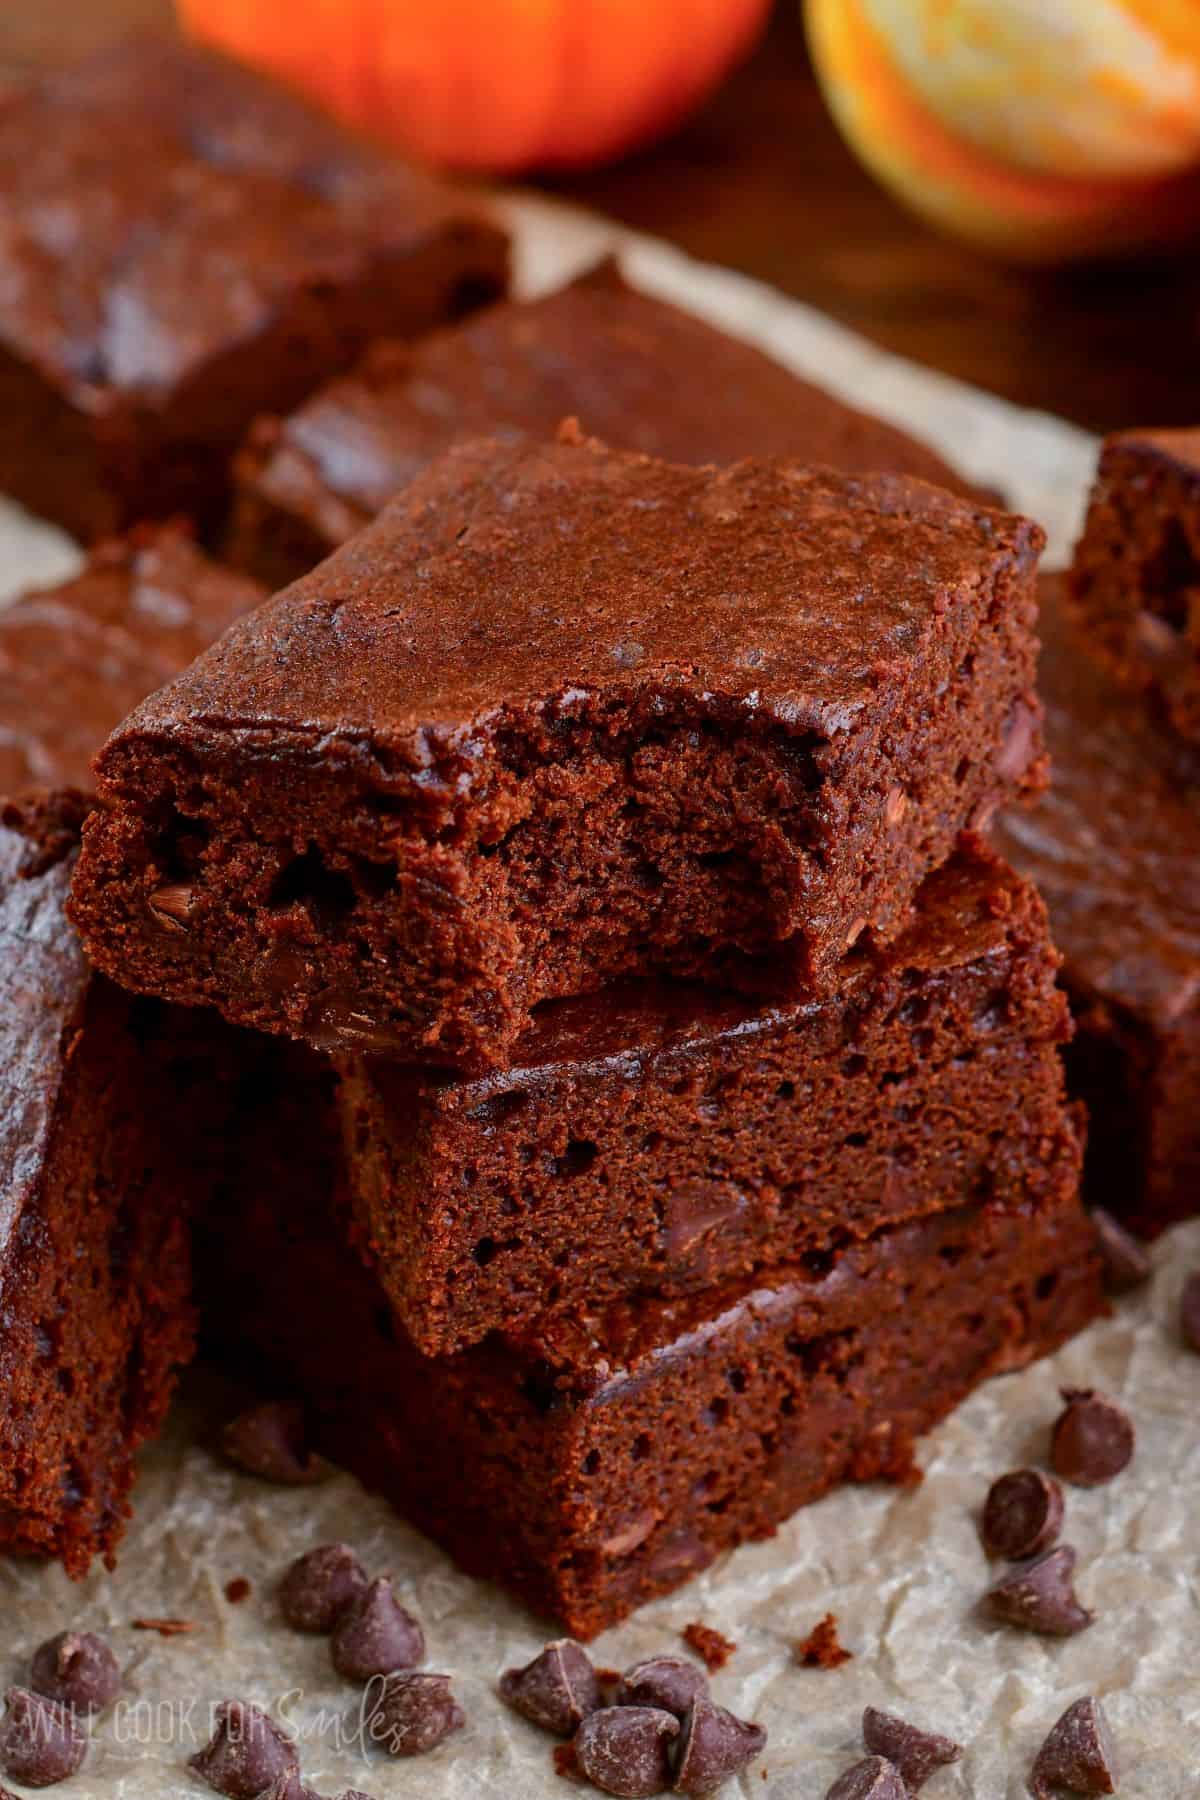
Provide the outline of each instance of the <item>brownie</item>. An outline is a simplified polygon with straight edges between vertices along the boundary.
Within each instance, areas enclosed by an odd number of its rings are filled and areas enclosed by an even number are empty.
[[[505,1064],[535,1004],[652,972],[768,989],[774,998],[827,985],[859,934],[894,935],[924,877],[1002,798],[1041,779],[1040,721],[1034,689],[1036,527],[902,476],[853,477],[777,459],[697,471],[565,437],[554,445],[469,444],[447,453],[323,565],[253,614],[117,730],[96,764],[107,810],[88,821],[72,912],[98,965],[141,991],[220,1007],[233,1023],[465,1069]]]
[[[458,438],[477,435],[550,437],[564,417],[579,416],[589,431],[617,446],[684,463],[728,463],[747,456],[786,455],[859,473],[882,469],[908,473],[964,493],[966,488],[937,454],[890,426],[847,407],[751,347],[689,314],[627,286],[610,261],[563,289],[535,302],[500,304],[412,346],[387,340],[371,347],[355,370],[321,390],[289,417],[260,419],[235,464],[236,499],[229,555],[276,589],[300,576],[379,512],[392,496]]]
[[[0,611],[0,795],[18,796],[33,788],[92,787],[91,759],[111,729],[145,696],[187,665],[238,616],[262,601],[264,592],[257,583],[213,562],[198,549],[183,526],[144,526],[128,537],[96,546],[79,576],[50,590],[23,595]]]
[[[82,575],[56,590],[20,598],[0,615],[0,793],[11,796],[0,814],[0,1431],[0,1548],[58,1557],[71,1574],[83,1574],[94,1555],[110,1560],[128,1512],[136,1449],[163,1418],[176,1369],[193,1349],[188,1213],[211,1184],[244,1050],[241,1038],[214,1017],[131,996],[91,971],[64,909],[82,820],[91,805],[89,755],[132,703],[180,668],[232,619],[262,597],[257,584],[209,562],[178,527],[162,527],[96,549]]]
[[[1086,1184],[1091,1199],[1150,1235],[1200,1209],[1200,756],[1157,726],[1138,698],[1089,657],[1089,637],[1064,605],[1058,580],[1043,583],[1044,647],[1041,678],[1053,766],[1052,788],[1033,810],[1004,814],[995,827],[1002,851],[1040,888],[1049,908],[1052,933],[1064,957],[1063,975],[1078,1031],[1068,1051],[1068,1084],[1086,1101],[1091,1117]]]
[[[1041,901],[998,858],[973,845],[923,884],[914,922],[889,948],[854,947],[831,999],[764,1005],[691,984],[631,983],[538,1009],[506,1072],[470,1079],[369,1058],[346,1059],[342,1073],[342,1105],[358,1219],[397,1315],[421,1352],[452,1352],[534,1312],[606,1303],[639,1288],[674,1297],[784,1259],[820,1258],[887,1225],[978,1199],[1006,1206],[1023,1193],[1031,1160],[1068,1168],[1078,1159],[1074,1130],[1065,1114],[1060,1048],[1069,1023]]]
[[[90,972],[64,910],[79,814],[52,802],[23,811],[10,805],[0,826],[0,1066],[4,1070],[0,1126],[0,1548],[54,1556],[75,1576],[98,1554],[109,1561],[127,1515],[136,1449],[164,1417],[175,1369],[191,1355],[193,1334],[188,1216],[203,1160],[191,1155],[189,1120],[199,1091],[211,1113],[221,1083],[206,1054],[211,1019],[133,998]]]
[[[257,74],[200,49],[146,36],[127,40],[79,64],[46,72],[0,99],[0,488],[89,542],[143,517],[181,512],[212,519],[229,496],[229,458],[258,412],[289,409],[351,362],[379,334],[408,335],[441,324],[505,288],[506,242],[501,232],[430,181],[348,138],[333,124]]]
[[[1185,738],[1200,743],[1200,430],[1128,430],[1105,439],[1082,536],[1076,548],[1070,583],[1070,600],[1088,646],[1100,653],[1122,680],[1145,693]]]
[[[242,1177],[210,1222],[205,1254],[211,1322],[274,1389],[304,1398],[319,1445],[390,1499],[473,1574],[496,1579],[574,1634],[586,1638],[685,1580],[742,1540],[766,1536],[795,1509],[846,1479],[911,1478],[914,1441],[987,1375],[1021,1365],[1063,1341],[1095,1315],[1102,1303],[1091,1229],[1078,1203],[1074,1171],[1031,1169],[1027,1201],[1008,1209],[977,1203],[887,1229],[812,1266],[804,1262],[676,1300],[641,1297],[493,1336],[453,1357],[425,1358],[412,1347],[321,1188],[321,1143],[305,1144],[321,1111],[294,1079],[285,1084],[292,1117],[283,1125],[267,1106],[252,1112],[259,1143],[243,1144]]]

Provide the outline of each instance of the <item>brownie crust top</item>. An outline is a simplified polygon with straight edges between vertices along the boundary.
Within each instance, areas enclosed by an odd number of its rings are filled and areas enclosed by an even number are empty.
[[[48,71],[0,102],[0,279],[4,294],[0,342],[21,360],[34,363],[84,411],[103,412],[108,393],[137,394],[149,402],[170,393],[213,354],[255,337],[296,285],[351,280],[378,255],[400,252],[462,212],[432,180],[373,153],[293,96],[221,57],[166,39],[139,35],[73,66]]]
[[[485,440],[458,447],[430,467],[361,534],[230,632],[187,673],[143,705],[111,741],[98,767],[111,770],[114,750],[138,736],[206,739],[213,734],[292,734],[312,748],[333,738],[366,741],[413,774],[448,750],[469,761],[511,716],[676,693],[710,716],[759,716],[791,733],[842,733],[933,645],[941,621],[963,610],[985,617],[998,604],[996,582],[1031,569],[1043,540],[1036,524],[967,503],[911,477],[853,477],[780,459],[695,470],[606,449],[567,430],[556,444],[510,447]]]

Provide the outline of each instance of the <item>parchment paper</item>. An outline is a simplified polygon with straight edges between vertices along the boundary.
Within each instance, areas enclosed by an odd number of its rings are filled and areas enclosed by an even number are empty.
[[[617,1668],[651,1652],[677,1649],[680,1628],[698,1619],[736,1639],[738,1652],[713,1682],[716,1698],[768,1726],[768,1751],[734,1791],[768,1800],[820,1800],[835,1775],[862,1752],[857,1728],[864,1703],[890,1707],[968,1744],[965,1762],[930,1783],[929,1800],[1017,1800],[1041,1738],[1068,1703],[1087,1691],[1103,1696],[1125,1757],[1125,1800],[1195,1800],[1200,1778],[1200,1363],[1180,1345],[1176,1315],[1183,1276],[1200,1263],[1200,1220],[1157,1245],[1155,1281],[1049,1362],[989,1384],[923,1444],[924,1485],[913,1491],[850,1488],[799,1514],[769,1543],[747,1547],[597,1642],[599,1664]],[[353,1784],[385,1800],[560,1800],[569,1791],[551,1768],[550,1741],[502,1708],[493,1690],[500,1668],[531,1656],[549,1633],[503,1595],[469,1579],[346,1476],[299,1492],[273,1489],[227,1470],[203,1446],[233,1397],[205,1375],[190,1378],[168,1435],[145,1455],[136,1513],[117,1571],[73,1586],[57,1570],[0,1561],[3,1676],[23,1680],[34,1644],[68,1624],[108,1629],[128,1670],[126,1698],[97,1730],[87,1766],[62,1795],[147,1800],[207,1793],[182,1765],[208,1735],[208,1707],[227,1695],[256,1701],[290,1720],[300,1736],[305,1777],[331,1795]],[[524,292],[549,286],[615,246],[633,279],[755,340],[803,372],[929,439],[976,479],[1000,488],[1049,527],[1055,561],[1070,545],[1095,448],[1086,435],[883,355],[821,317],[753,283],[541,201],[513,200]],[[430,1666],[453,1673],[469,1726],[433,1756],[408,1763],[367,1762],[334,1723],[353,1703],[353,1692],[331,1676],[326,1641],[293,1635],[277,1619],[272,1585],[299,1551],[336,1536],[353,1542],[373,1571],[389,1570],[428,1632]],[[1067,1537],[1080,1551],[1080,1594],[1099,1614],[1093,1628],[1068,1642],[1044,1640],[984,1624],[974,1609],[992,1574],[977,1542],[976,1515],[990,1480],[1006,1469],[1044,1456],[1060,1384],[1101,1385],[1129,1406],[1139,1429],[1135,1464],[1107,1489],[1068,1492]],[[7,591],[66,572],[76,556],[69,543],[0,503],[0,582]],[[801,1670],[790,1649],[830,1609],[855,1659],[834,1672]],[[170,1639],[130,1627],[139,1616],[186,1618],[195,1629]],[[225,1599],[226,1584],[243,1577],[252,1588],[240,1605]]]

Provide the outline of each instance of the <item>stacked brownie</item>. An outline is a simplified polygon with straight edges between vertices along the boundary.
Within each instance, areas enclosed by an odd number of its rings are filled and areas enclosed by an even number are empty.
[[[1200,725],[1200,432],[1124,432],[1105,444],[1084,531],[1068,578],[1046,583],[1042,609],[1045,646],[1040,673],[1054,773],[1051,791],[1035,810],[1003,817],[997,841],[1046,898],[1078,1029],[1068,1060],[1072,1088],[1086,1101],[1091,1119],[1087,1179],[1090,1198],[1149,1235],[1200,1209]]]
[[[837,474],[772,457],[715,471],[607,449],[568,430],[556,441],[475,441],[436,459],[342,549],[232,630],[115,731],[97,762],[103,808],[88,819],[71,909],[96,966],[133,989],[299,1043],[278,1069],[276,1103],[246,1108],[234,1129],[236,1171],[208,1223],[224,1318],[306,1399],[327,1449],[387,1493],[463,1561],[588,1636],[843,1479],[911,1475],[913,1441],[987,1374],[1024,1363],[1082,1326],[1100,1303],[1091,1232],[1077,1198],[1080,1145],[1057,1054],[1068,1024],[1040,901],[975,835],[1000,804],[1041,785],[1044,763],[1034,682],[1036,528],[902,476]]]

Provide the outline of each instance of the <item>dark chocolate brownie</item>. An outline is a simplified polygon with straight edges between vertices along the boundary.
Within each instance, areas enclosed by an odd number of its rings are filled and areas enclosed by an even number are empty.
[[[128,539],[109,541],[95,548],[80,576],[53,589],[24,595],[0,611],[0,795],[17,796],[32,788],[91,788],[91,759],[107,734],[143,697],[185,667],[235,619],[265,598],[258,584],[209,560],[196,548],[184,528],[169,526],[141,528]]]
[[[199,1173],[187,1121],[199,1090],[212,1114],[221,1082],[207,1056],[212,1020],[136,999],[91,974],[64,911],[79,810],[50,803],[24,813],[9,805],[0,829],[0,1196],[0,1548],[58,1557],[72,1575],[82,1574],[93,1556],[110,1557],[127,1515],[137,1445],[156,1429],[165,1411],[176,1368],[192,1350],[188,1213]]]
[[[551,446],[474,443],[447,453],[323,565],[235,627],[184,676],[142,706],[109,741],[97,764],[107,810],[88,821],[72,913],[97,964],[139,990],[220,1007],[232,1022],[458,1067],[503,1065],[536,1003],[650,972],[767,986],[774,997],[827,984],[864,929],[886,938],[902,926],[919,882],[1003,797],[1041,782],[1041,728],[1034,688],[1037,527],[900,476],[851,477],[778,460],[695,471],[567,437]]]
[[[852,950],[833,998],[767,1007],[689,984],[633,983],[539,1009],[505,1072],[471,1080],[362,1057],[345,1063],[341,1095],[357,1215],[398,1316],[421,1352],[451,1352],[534,1312],[605,1303],[638,1288],[676,1296],[780,1260],[822,1255],[889,1224],[982,1198],[1004,1206],[1023,1193],[1031,1160],[1071,1167],[1079,1152],[1065,1108],[1060,1048],[1069,1024],[1041,901],[996,857],[974,846],[927,880],[918,894],[916,921],[890,947]]]
[[[350,140],[334,125],[248,69],[166,39],[135,38],[75,66],[46,72],[0,100],[0,487],[89,542],[145,516],[218,514],[228,494],[229,458],[258,412],[289,409],[352,361],[380,333],[404,336],[440,324],[505,289],[506,243],[502,233],[427,179]]]
[[[533,303],[498,305],[412,346],[381,341],[350,375],[330,384],[289,417],[259,420],[235,466],[236,504],[229,556],[277,589],[301,575],[378,513],[389,499],[456,439],[477,435],[550,437],[564,417],[578,416],[589,431],[615,445],[687,464],[727,463],[746,456],[788,455],[858,473],[881,469],[913,474],[959,492],[967,489],[937,455],[902,432],[843,405],[754,349],[680,310],[628,287],[608,262],[565,289]]]
[[[1149,694],[1183,736],[1200,743],[1200,430],[1131,430],[1110,436],[1104,443],[1085,525],[1071,572],[1070,597],[1088,645],[1104,655],[1121,679]]]
[[[802,1263],[676,1301],[642,1298],[490,1339],[451,1358],[422,1358],[402,1334],[378,1285],[319,1192],[320,1144],[298,1164],[294,1152],[321,1112],[294,1079],[287,1086],[294,1124],[256,1107],[258,1146],[245,1145],[227,1220],[211,1217],[207,1268],[213,1326],[259,1360],[264,1378],[305,1398],[321,1446],[385,1494],[474,1574],[495,1578],[584,1638],[693,1575],[737,1542],[768,1535],[790,1512],[844,1480],[910,1476],[914,1441],[987,1375],[1021,1365],[1077,1332],[1102,1306],[1098,1261],[1072,1176],[1033,1169],[1027,1206],[970,1206],[886,1230],[811,1267]],[[291,1150],[286,1181],[278,1165],[282,1135]]]
[[[1149,1234],[1200,1210],[1200,757],[1155,724],[1138,699],[1096,664],[1088,652],[1089,635],[1067,614],[1058,581],[1044,581],[1042,611],[1045,640],[1041,677],[1053,771],[1051,790],[1034,809],[1004,814],[995,827],[1000,848],[1040,888],[1049,908],[1052,934],[1064,957],[1063,977],[1076,1018],[1077,1035],[1067,1054],[1068,1084],[1087,1103],[1091,1117],[1086,1181],[1090,1199]]]

